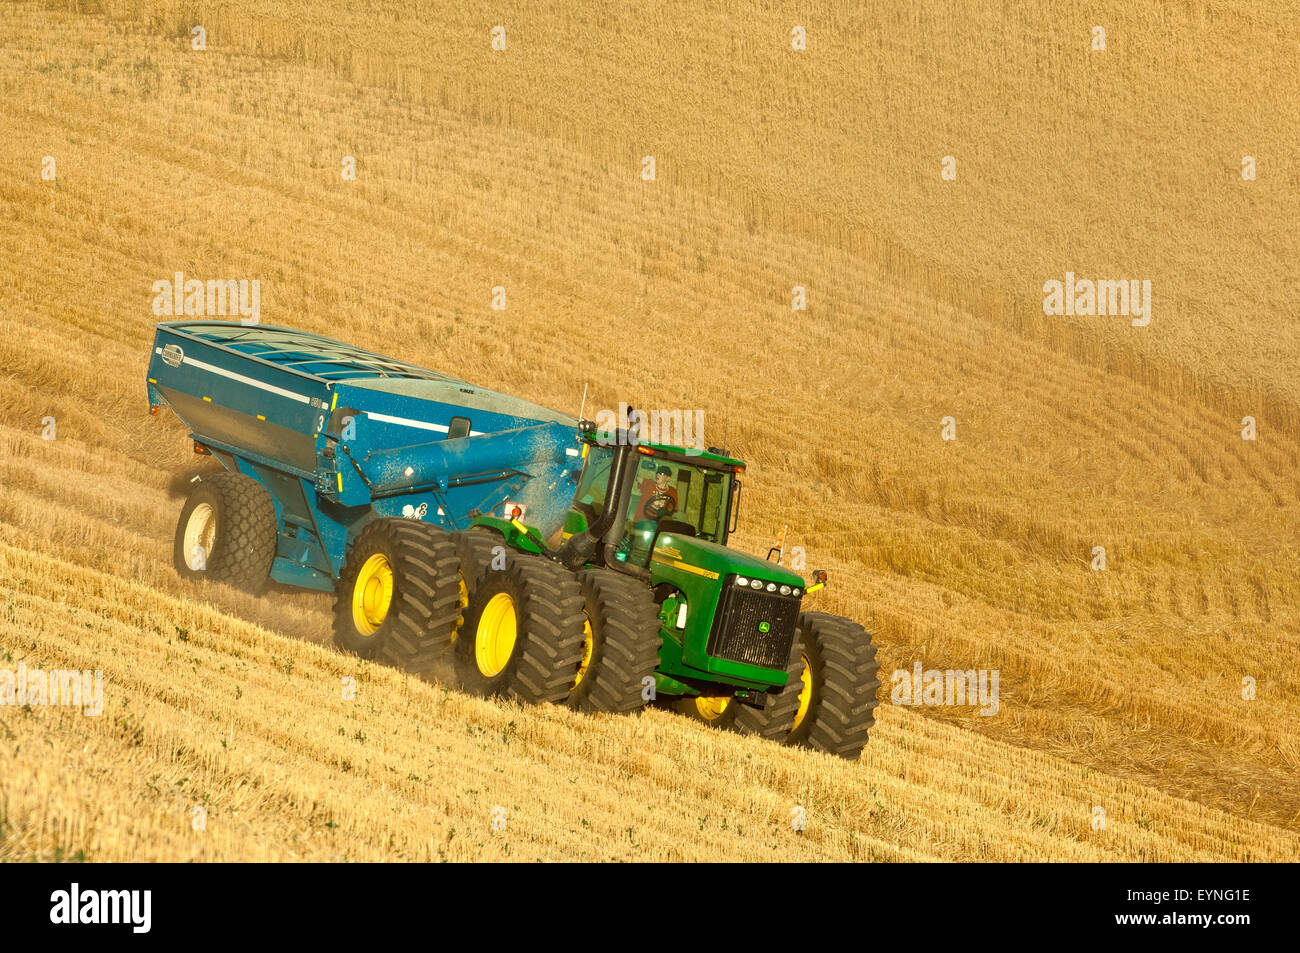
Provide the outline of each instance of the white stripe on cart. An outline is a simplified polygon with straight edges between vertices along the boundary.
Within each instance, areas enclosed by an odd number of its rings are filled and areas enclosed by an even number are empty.
[[[211,365],[188,356],[183,356],[181,363],[191,365],[199,369],[250,385],[257,388],[304,403],[310,403],[310,399],[306,396],[271,385],[226,369]],[[157,346],[154,353],[161,354],[162,348]]]

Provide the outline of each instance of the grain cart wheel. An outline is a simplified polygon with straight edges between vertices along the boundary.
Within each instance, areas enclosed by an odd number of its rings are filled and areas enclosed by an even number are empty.
[[[488,572],[469,596],[461,629],[454,645],[454,660],[465,690],[484,696],[514,695],[529,703],[562,702],[570,692],[583,653],[583,593],[574,574],[541,556],[514,552],[505,570]]]
[[[470,594],[475,590],[488,572],[505,568],[513,551],[507,546],[504,537],[497,530],[479,526],[453,533],[452,538],[457,548],[459,559],[458,592],[458,614],[452,638],[454,642],[462,628]]]
[[[352,543],[336,588],[334,640],[342,650],[418,673],[426,670],[451,643],[458,614],[458,553],[449,535],[436,527],[405,519],[380,519],[368,524]]]
[[[274,503],[266,488],[255,479],[238,473],[222,472],[206,476],[193,483],[180,515],[175,534],[173,553],[174,567],[183,579],[205,579],[226,583],[257,594],[265,589],[276,550],[278,530]]]
[[[658,612],[651,589],[637,579],[606,569],[593,568],[580,571],[577,576],[584,598],[584,632],[582,656],[567,704],[578,710],[623,713],[641,708],[646,703],[644,678],[652,678],[659,663],[660,638]]]
[[[820,612],[804,612],[800,617],[796,645],[805,665],[792,729],[787,743],[810,747],[854,760],[867,742],[877,703],[876,691],[880,684],[875,650],[869,633],[854,621]]]

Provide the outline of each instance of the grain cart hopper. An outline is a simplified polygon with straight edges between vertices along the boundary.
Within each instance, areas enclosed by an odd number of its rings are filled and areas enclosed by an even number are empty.
[[[876,705],[877,667],[870,636],[851,620],[802,609],[805,581],[793,571],[726,546],[737,519],[744,464],[724,453],[645,443],[635,431],[598,432],[586,421],[322,337],[288,329],[223,322],[184,321],[158,324],[147,380],[151,412],[168,405],[188,428],[197,452],[212,455],[225,470],[195,480],[178,522],[173,555],[178,573],[260,591],[269,581],[335,592],[335,642],[348,651],[420,672],[448,651],[467,690],[623,713],[665,699],[707,722],[854,757],[866,742]]]

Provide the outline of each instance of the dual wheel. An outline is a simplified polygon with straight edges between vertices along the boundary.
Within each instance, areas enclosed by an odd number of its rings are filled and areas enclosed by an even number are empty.
[[[585,569],[576,574],[541,556],[509,550],[499,534],[480,528],[449,534],[425,523],[383,518],[368,525],[352,545],[337,588],[335,642],[348,651],[420,672],[449,651],[464,689],[483,696],[513,696],[530,703],[564,703],[584,711],[628,712],[640,707],[649,697],[659,650],[658,613],[649,590],[634,579],[604,569]]]
[[[842,617],[816,612],[801,613],[787,671],[786,689],[770,697],[762,710],[730,698],[701,696],[679,700],[674,707],[711,725],[795,745],[805,746],[850,759],[858,758],[873,725],[879,684],[878,665],[871,637],[861,625]]]

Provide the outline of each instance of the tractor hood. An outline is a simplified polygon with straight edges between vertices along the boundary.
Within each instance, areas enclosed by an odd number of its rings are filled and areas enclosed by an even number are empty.
[[[657,538],[651,561],[665,567],[700,574],[715,574],[720,579],[733,573],[803,588],[805,582],[797,573],[777,564],[725,546],[687,535],[665,532]]]

